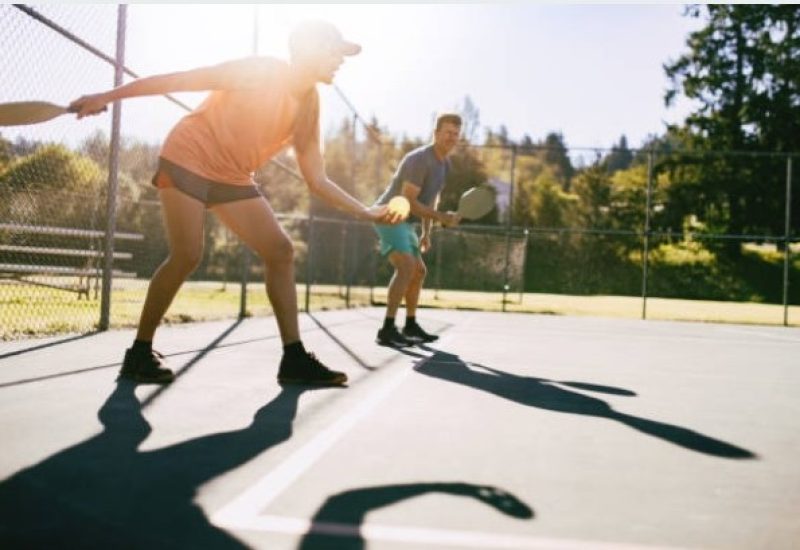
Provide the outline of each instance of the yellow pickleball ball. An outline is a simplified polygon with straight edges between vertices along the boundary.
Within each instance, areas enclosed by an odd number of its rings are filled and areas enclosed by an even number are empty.
[[[399,195],[394,197],[390,200],[388,204],[388,208],[393,212],[398,213],[402,218],[406,218],[410,212],[410,204],[407,198]]]

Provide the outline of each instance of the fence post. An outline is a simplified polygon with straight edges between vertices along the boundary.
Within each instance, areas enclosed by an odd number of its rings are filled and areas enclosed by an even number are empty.
[[[246,315],[247,305],[247,285],[249,277],[250,267],[250,254],[248,246],[243,243],[241,244],[242,256],[241,271],[240,292],[240,296],[239,319],[243,319]]]
[[[376,144],[377,150],[376,158],[374,168],[374,181],[378,182],[382,181],[383,151],[383,143],[379,136],[377,138],[373,132],[368,132]],[[370,292],[370,305],[375,305],[374,291],[377,281],[378,258],[378,254],[372,254],[371,267]],[[377,127],[373,127],[378,132]]]
[[[349,218],[344,225],[344,248],[343,252],[344,258],[344,273],[346,289],[345,290],[345,308],[350,309],[351,287],[351,279],[352,281],[351,271],[353,270],[352,249],[350,245],[351,235],[351,226],[352,222]]]
[[[527,226],[524,229],[524,243],[522,263],[521,277],[520,292],[520,305],[522,305],[524,300],[524,295],[526,279],[526,269],[528,253],[529,237],[529,230]]]
[[[435,246],[436,254],[435,260],[436,264],[436,277],[434,291],[434,300],[439,300],[439,292],[441,285],[441,274],[442,270],[441,263],[441,251],[443,247],[443,232],[438,230],[432,231],[431,240],[432,246]]]
[[[370,255],[370,279],[369,288],[369,303],[371,306],[375,305],[375,299],[374,292],[377,282],[378,256],[373,249]]]
[[[788,326],[789,284],[790,283],[789,274],[791,259],[791,195],[792,173],[792,156],[787,154],[786,191],[785,220],[785,228],[784,241],[785,245],[784,256],[783,285],[783,304],[784,308],[783,321],[783,326]]]
[[[313,273],[313,256],[312,252],[313,248],[314,222],[313,200],[311,200],[309,208],[310,212],[308,218],[308,229],[306,263],[306,274],[305,297],[305,312],[310,313],[310,284]]]
[[[502,300],[502,312],[506,311],[507,294],[509,290],[509,270],[512,226],[514,189],[515,171],[517,148],[516,143],[512,147],[512,152],[510,172],[510,184],[509,197],[508,218],[506,230],[506,245],[504,273]]]
[[[250,271],[250,253],[248,247],[242,243],[241,248],[241,271],[240,292],[239,319],[245,318],[247,310],[247,288]],[[259,6],[254,4],[253,11],[252,46],[252,55],[258,55],[259,41]]]
[[[648,152],[647,186],[646,193],[646,206],[643,245],[642,274],[642,319],[645,321],[647,312],[647,304],[649,255],[650,223],[652,194],[654,153],[652,147]]]
[[[108,330],[110,323],[111,290],[113,270],[114,236],[116,232],[116,204],[118,185],[119,151],[121,116],[121,101],[114,101],[112,108],[112,119],[108,171],[107,205],[106,206],[107,220],[105,233],[99,329]],[[117,23],[116,52],[114,74],[114,87],[121,85],[123,80],[125,49],[125,40],[127,5],[119,4],[117,12]]]

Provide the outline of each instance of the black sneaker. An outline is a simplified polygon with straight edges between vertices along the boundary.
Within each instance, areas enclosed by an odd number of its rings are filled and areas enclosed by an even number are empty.
[[[387,328],[382,328],[377,332],[376,342],[380,345],[394,347],[404,347],[413,345],[413,342],[401,334],[396,327],[393,325]]]
[[[348,379],[345,373],[331,370],[321,363],[313,353],[305,352],[299,355],[291,356],[284,354],[281,360],[278,376],[278,382],[282,384],[300,384],[334,386],[345,385]]]
[[[119,373],[119,378],[125,378],[140,383],[167,384],[174,380],[174,375],[172,371],[165,367],[164,356],[155,350],[144,351],[136,350],[129,348],[126,352],[122,367]]]
[[[403,327],[403,334],[407,339],[418,342],[425,343],[433,342],[439,339],[439,335],[430,334],[425,331],[418,325],[413,325]]]

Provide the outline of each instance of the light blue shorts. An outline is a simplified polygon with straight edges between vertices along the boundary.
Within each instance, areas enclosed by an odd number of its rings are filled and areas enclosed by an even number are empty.
[[[401,223],[394,225],[375,224],[374,226],[380,240],[380,251],[381,255],[386,256],[393,251],[410,254],[418,257],[421,256],[419,240],[415,230],[414,226],[408,223]]]

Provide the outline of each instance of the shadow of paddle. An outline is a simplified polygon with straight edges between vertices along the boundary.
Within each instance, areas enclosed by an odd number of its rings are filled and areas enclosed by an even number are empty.
[[[241,465],[266,450],[290,438],[300,396],[311,388],[287,387],[257,411],[249,425],[241,429],[207,435],[151,451],[138,451],[139,447],[152,430],[141,411],[142,405],[135,395],[133,383],[119,382],[98,413],[104,430],[94,437],[62,451],[0,482],[0,548],[194,548],[239,549],[248,547],[229,534],[211,525],[200,507],[194,503],[198,486]]]
[[[489,367],[463,361],[457,355],[427,347],[432,354],[416,364],[415,370],[424,375],[480,390],[526,406],[557,412],[597,417],[619,422],[638,431],[693,451],[722,458],[735,459],[752,459],[758,457],[751,451],[682,427],[626,414],[615,410],[603,400],[570,390],[563,386],[616,395],[636,395],[625,389],[575,382],[561,382],[529,376],[520,376]],[[419,357],[418,353],[408,354]]]
[[[535,516],[533,510],[514,495],[495,487],[483,486],[460,482],[422,482],[418,483],[387,485],[349,490],[329,497],[313,516],[310,528],[298,546],[298,550],[361,550],[365,548],[365,541],[361,531],[361,526],[369,512],[392,505],[405,500],[432,493],[437,493],[474,499],[503,514],[517,519],[529,519]]]

